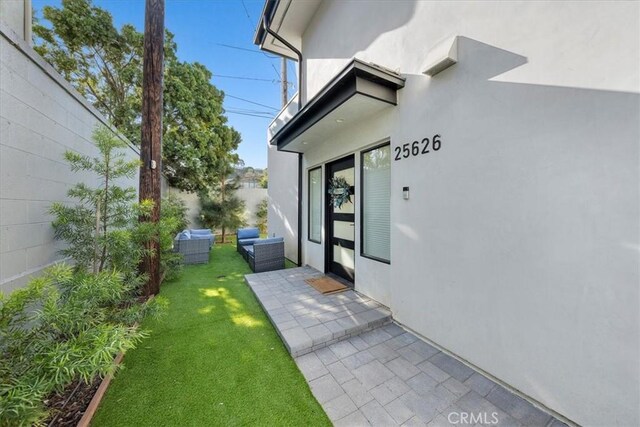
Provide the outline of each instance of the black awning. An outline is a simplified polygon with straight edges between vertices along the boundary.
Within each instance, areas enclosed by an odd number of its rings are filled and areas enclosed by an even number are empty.
[[[366,97],[386,105],[397,105],[396,91],[404,86],[405,79],[399,75],[384,68],[355,59],[335,77],[309,102],[280,129],[271,139],[270,143],[277,146],[278,150],[302,152],[298,149],[293,149],[287,146],[301,137],[327,116],[356,97]]]

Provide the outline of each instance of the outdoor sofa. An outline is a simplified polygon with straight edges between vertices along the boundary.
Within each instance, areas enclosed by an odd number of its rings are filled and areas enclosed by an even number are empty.
[[[284,239],[279,237],[260,239],[258,229],[239,229],[236,234],[237,240],[237,249],[248,263],[253,272],[261,272],[284,269],[285,265],[284,246]]]
[[[179,232],[174,240],[174,251],[183,255],[183,260],[184,264],[191,264],[208,263],[209,259],[209,253],[215,242],[215,237],[210,229],[190,229]]]

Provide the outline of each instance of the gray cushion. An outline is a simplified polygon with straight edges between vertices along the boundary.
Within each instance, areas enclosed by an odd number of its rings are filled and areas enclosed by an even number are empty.
[[[192,234],[190,235],[211,235],[213,234],[210,229],[191,229],[187,230]]]
[[[260,240],[259,238],[248,238],[246,239],[238,239],[238,244],[241,246],[251,245]]]
[[[254,245],[259,245],[273,243],[283,242],[283,237],[272,237],[274,238],[270,238],[257,240],[254,242]]]
[[[245,228],[241,229],[237,229],[237,236],[238,240],[245,239],[255,238],[259,238],[259,229],[257,228]]]

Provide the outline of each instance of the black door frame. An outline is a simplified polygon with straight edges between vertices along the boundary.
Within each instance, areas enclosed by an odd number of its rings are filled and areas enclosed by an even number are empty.
[[[325,229],[327,232],[325,242],[325,274],[331,273],[335,274],[349,282],[352,286],[355,281],[355,271],[344,267],[340,264],[333,261],[333,250],[334,242],[349,249],[353,249],[355,258],[355,242],[356,234],[354,229],[354,242],[333,237],[333,220],[347,221],[355,223],[356,219],[355,208],[353,214],[349,214],[333,213],[331,199],[327,193],[325,207]],[[354,180],[355,178],[355,155],[353,154],[329,163],[325,164],[325,189],[329,189],[329,183],[335,172],[346,169],[354,168]],[[358,197],[355,193],[355,186],[351,186],[351,193]],[[355,197],[352,201],[355,205]]]

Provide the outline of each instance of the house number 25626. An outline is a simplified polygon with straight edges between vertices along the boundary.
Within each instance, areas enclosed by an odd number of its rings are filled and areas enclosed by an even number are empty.
[[[441,135],[437,134],[430,139],[426,137],[420,141],[415,141],[412,143],[406,143],[401,146],[394,147],[395,156],[395,160],[398,161],[411,156],[416,156],[437,151],[441,148],[442,141],[441,140]]]

